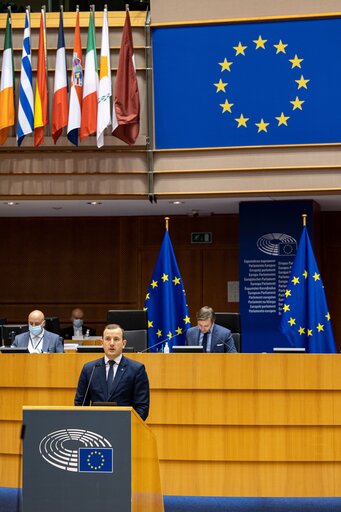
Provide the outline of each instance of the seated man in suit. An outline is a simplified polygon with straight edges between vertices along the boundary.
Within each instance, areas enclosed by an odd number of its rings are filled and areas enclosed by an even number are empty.
[[[28,348],[30,353],[63,353],[64,351],[62,339],[57,334],[44,330],[45,322],[45,317],[43,311],[35,310],[28,315],[28,323],[29,331],[17,335],[11,347]]]
[[[186,333],[186,345],[203,345],[203,352],[212,352],[216,353],[225,352],[237,352],[232,335],[230,330],[214,323],[215,319],[215,315],[214,310],[210,307],[204,306],[196,314],[198,326],[189,328]]]
[[[82,309],[78,308],[74,308],[71,313],[71,319],[72,325],[61,330],[61,335],[63,339],[72,339],[73,336],[81,337],[84,336],[96,336],[96,330],[85,325],[84,324],[84,313]]]
[[[125,357],[122,352],[126,344],[124,336],[124,331],[118,324],[111,324],[106,326],[103,335],[102,344],[104,352],[104,357],[94,361],[85,364],[81,372],[79,379],[74,402],[76,406],[88,405],[92,402],[114,402],[119,406],[132,406],[144,421],[148,417],[150,396],[149,387],[149,380],[144,365],[138,362]]]

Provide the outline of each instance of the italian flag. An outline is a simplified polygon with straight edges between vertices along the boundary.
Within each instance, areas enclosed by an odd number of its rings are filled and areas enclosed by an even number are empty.
[[[97,128],[98,89],[98,72],[96,48],[94,22],[94,15],[92,11],[90,11],[89,25],[88,30],[87,47],[85,60],[84,79],[83,91],[82,112],[80,132],[80,140],[82,140],[88,136],[96,132]]]
[[[4,144],[8,138],[10,127],[14,125],[15,112],[14,101],[14,66],[13,59],[12,36],[11,18],[9,13],[7,19],[3,54],[0,91],[0,145]]]

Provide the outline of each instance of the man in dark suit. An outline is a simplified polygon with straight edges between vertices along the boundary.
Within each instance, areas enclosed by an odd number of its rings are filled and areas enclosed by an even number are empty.
[[[43,311],[35,310],[28,315],[28,323],[29,331],[20,334],[15,337],[12,347],[27,348],[30,353],[60,353],[64,352],[62,340],[59,335],[49,332],[44,329],[45,323],[45,317]]]
[[[87,363],[83,367],[79,379],[74,402],[76,406],[88,405],[92,402],[114,402],[119,406],[132,406],[144,421],[148,417],[150,396],[148,377],[144,365],[136,361],[126,358],[122,353],[126,343],[124,336],[124,331],[118,324],[109,324],[104,330],[102,343],[105,356],[100,359]]]
[[[197,320],[197,326],[188,329],[186,333],[186,345],[199,345],[203,346],[203,351],[206,352],[218,353],[229,352],[237,352],[232,335],[230,330],[214,323],[215,319],[215,314],[212,308],[204,305],[196,314]]]
[[[64,340],[67,339],[72,339],[73,336],[79,336],[77,337],[86,336],[96,336],[96,330],[85,325],[84,324],[84,313],[82,309],[78,308],[74,308],[71,313],[71,319],[72,325],[61,330],[61,336]]]

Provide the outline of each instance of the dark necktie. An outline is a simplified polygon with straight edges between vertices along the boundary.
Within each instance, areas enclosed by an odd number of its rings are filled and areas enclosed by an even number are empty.
[[[207,341],[208,333],[204,333],[202,343],[203,348],[203,352],[207,352]]]
[[[114,372],[113,368],[115,363],[115,361],[111,360],[109,360],[109,370],[107,380],[107,396],[109,400],[113,386],[113,382]]]

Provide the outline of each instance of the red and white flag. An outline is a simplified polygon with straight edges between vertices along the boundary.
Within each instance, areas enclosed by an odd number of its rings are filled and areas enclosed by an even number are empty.
[[[53,108],[52,113],[52,136],[55,144],[60,136],[64,127],[66,127],[68,122],[68,99],[67,76],[65,45],[63,22],[63,12],[61,8],[60,15],[60,20],[58,34],[58,43],[56,57],[54,88]]]

